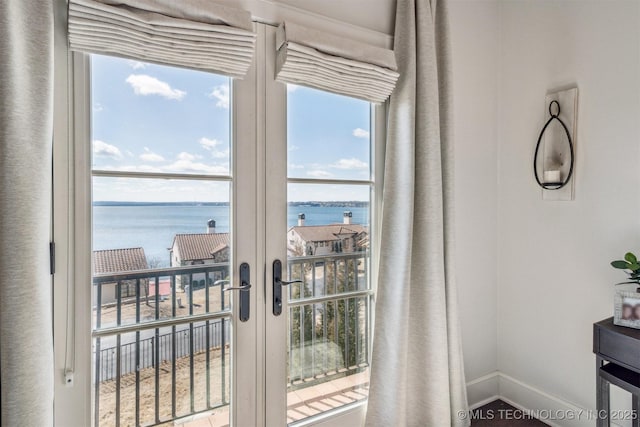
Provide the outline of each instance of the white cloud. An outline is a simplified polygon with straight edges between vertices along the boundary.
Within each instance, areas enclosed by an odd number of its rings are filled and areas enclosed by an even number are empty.
[[[229,149],[224,149],[226,150],[216,151],[211,153],[212,157],[216,159],[227,159],[229,156]]]
[[[341,159],[329,166],[332,168],[339,169],[368,169],[368,164],[360,160],[355,158],[349,159]]]
[[[128,155],[127,156],[131,157],[135,157],[133,153],[134,152],[129,151],[131,150],[127,150],[124,152]]]
[[[228,109],[230,104],[230,94],[229,85],[225,84],[221,85],[215,87],[209,95],[209,97],[216,100],[216,106],[222,108]]]
[[[188,159],[184,156],[186,158],[180,159],[162,169],[170,172],[187,173],[195,173],[206,174],[223,175],[228,174],[229,170],[226,166],[218,165],[211,165],[193,161]]]
[[[352,135],[358,138],[369,138],[370,134],[370,132],[364,129],[360,128],[357,128],[353,130]]]
[[[114,159],[122,159],[122,154],[119,148],[115,146],[100,140],[93,140],[93,152],[95,156],[102,157],[108,157]]]
[[[307,175],[316,178],[327,178],[332,176],[332,174],[326,171],[322,170],[310,170],[312,171],[307,171]]]
[[[136,164],[134,165],[117,165],[119,166],[107,165],[101,167],[101,169],[113,171],[141,172],[163,172],[161,167],[154,166],[147,164]]]
[[[212,157],[216,159],[225,159],[229,157],[229,149],[215,149],[222,145],[222,141],[215,139],[211,139],[203,137],[198,141],[202,148],[210,152]]]
[[[295,164],[291,163],[290,162],[288,166],[290,170],[291,169],[303,169],[306,167],[303,165]]]
[[[134,70],[147,68],[146,67],[146,64],[143,63],[139,61],[135,61],[131,60],[130,59],[129,64]]]
[[[301,148],[293,144],[291,145],[289,145],[288,150],[290,152],[297,151]]]
[[[144,153],[139,156],[140,159],[147,162],[161,162],[165,160],[164,157],[158,154],[151,151],[148,147],[144,147]]]
[[[194,161],[196,158],[196,156],[187,152],[181,152],[177,155],[177,159],[179,160],[186,161]]]
[[[216,139],[210,139],[205,137],[201,137],[203,138],[200,138],[199,143],[205,150],[211,151],[216,147],[221,144],[221,141],[220,141]]]
[[[186,152],[180,152],[172,163],[166,164],[145,164],[141,163],[125,165],[105,165],[102,169],[115,171],[169,173],[196,173],[201,174],[224,175],[229,174],[229,169],[227,163],[214,162],[208,163],[200,161],[203,156],[196,155]],[[157,154],[145,147],[145,152],[138,157],[144,160],[145,155],[154,156],[158,156],[156,161],[147,159],[148,162],[156,162],[165,161],[164,157]],[[106,143],[107,146],[112,147],[119,153],[119,149]],[[112,149],[109,149],[110,152],[117,152]],[[103,144],[102,141],[96,141]]]
[[[99,103],[95,103],[93,106],[93,111],[97,113],[98,112],[102,112],[104,109],[104,107]]]
[[[167,99],[180,100],[186,95],[185,91],[172,88],[168,83],[159,80],[154,77],[142,74],[131,74],[126,80],[132,87],[136,95],[158,95],[167,98]]]
[[[292,93],[296,91],[300,88],[300,86],[293,84],[287,84],[287,91],[288,93]]]

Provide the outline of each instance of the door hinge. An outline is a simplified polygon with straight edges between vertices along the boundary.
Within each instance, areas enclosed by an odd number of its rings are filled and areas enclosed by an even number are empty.
[[[50,274],[53,275],[55,274],[55,242],[50,242],[49,246],[50,248]]]

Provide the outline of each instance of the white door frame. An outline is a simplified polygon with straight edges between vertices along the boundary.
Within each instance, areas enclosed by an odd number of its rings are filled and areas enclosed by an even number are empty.
[[[287,90],[286,85],[275,80],[276,61],[275,26],[260,24],[258,52],[265,50],[257,56],[264,59],[264,89],[259,89],[258,96],[264,96],[265,105],[264,126],[264,138],[266,170],[263,180],[266,200],[265,213],[265,279],[264,342],[265,425],[270,426],[287,426],[287,359],[286,355],[287,329],[287,292],[283,292],[283,305],[281,316],[272,315],[272,262],[280,259],[286,272],[287,254],[286,239],[287,229]],[[376,191],[371,198],[371,226],[373,250],[371,256],[371,282],[373,287],[377,281],[377,255],[379,215],[381,211],[381,197],[384,169],[384,148],[386,136],[386,104],[374,106],[371,110],[371,162]],[[331,427],[354,426],[363,424],[366,408],[366,401],[295,423],[296,426],[322,426]],[[370,307],[372,319],[375,311],[375,296]]]
[[[286,409],[287,405],[286,386],[287,371],[286,364],[287,358],[284,352],[286,348],[287,318],[284,302],[282,314],[276,317],[272,313],[272,286],[273,276],[271,267],[274,260],[279,259],[286,266],[287,256],[285,241],[287,233],[287,183],[287,92],[286,85],[275,81],[276,58],[275,27],[265,26],[264,43],[266,48],[265,67],[266,71],[265,82],[265,97],[267,104],[265,119],[266,164],[269,168],[264,180],[269,202],[266,211],[266,223],[270,226],[265,230],[266,238],[266,264],[265,285],[266,291],[265,328],[266,332],[265,355],[265,380],[267,400],[265,418],[265,426],[286,426]],[[287,293],[283,292],[283,299]]]
[[[261,322],[264,304],[260,285],[263,279],[262,269],[261,232],[257,214],[259,205],[258,188],[258,167],[261,162],[257,150],[258,145],[257,119],[259,115],[257,97],[257,77],[260,73],[260,63],[255,57],[252,65],[243,80],[233,79],[231,92],[232,100],[231,129],[232,147],[232,224],[233,248],[231,262],[233,270],[234,286],[239,286],[239,265],[246,261],[250,266],[251,289],[250,294],[250,317],[248,322],[240,322],[238,307],[239,291],[233,291],[232,300],[233,314],[232,353],[231,413],[230,422],[233,427],[258,426],[262,417],[259,411],[251,411],[246,408],[258,408],[257,404],[262,398],[259,378],[263,375],[259,362],[262,350],[257,325]]]

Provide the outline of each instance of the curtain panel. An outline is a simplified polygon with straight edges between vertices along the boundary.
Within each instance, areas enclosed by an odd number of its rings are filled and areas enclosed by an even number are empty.
[[[213,72],[237,78],[243,78],[253,60],[255,40],[251,15],[245,11],[221,5],[205,0],[185,0],[178,2],[166,0],[69,0],[69,42],[71,50],[130,58],[135,60],[179,66]]]
[[[401,76],[390,102],[387,134],[381,239],[370,386],[366,423],[367,427],[408,426],[468,426],[466,393],[455,280],[454,249],[454,173],[450,60],[446,0],[398,0],[394,46]]]
[[[51,178],[53,110],[53,4],[50,0],[0,1],[0,259],[0,345],[1,421],[3,426],[53,426],[54,364],[52,326],[52,301],[49,251],[52,185]]]
[[[394,51],[381,48],[305,27],[286,21],[277,29],[276,40],[277,57],[276,68],[276,79],[282,82],[306,86],[334,93],[353,97],[380,104],[386,100],[394,89],[398,75]]]

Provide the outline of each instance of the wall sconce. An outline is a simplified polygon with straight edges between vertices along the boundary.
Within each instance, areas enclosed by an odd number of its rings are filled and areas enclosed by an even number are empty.
[[[542,129],[537,140],[533,162],[534,176],[537,183],[543,190],[543,200],[573,200],[574,187],[575,155],[576,118],[577,114],[577,88],[572,88],[547,95],[546,104],[549,117]]]

